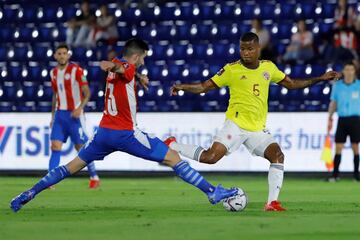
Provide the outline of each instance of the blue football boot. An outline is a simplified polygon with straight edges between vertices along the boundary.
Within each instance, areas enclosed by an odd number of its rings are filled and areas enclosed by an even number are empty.
[[[19,211],[22,207],[24,205],[34,198],[35,197],[35,193],[33,191],[29,190],[27,191],[26,191],[17,196],[18,197],[13,198],[10,204],[10,208],[15,212]]]
[[[235,188],[228,189],[224,188],[220,183],[215,189],[213,192],[207,194],[208,196],[208,198],[211,204],[216,204],[222,200],[236,195],[238,192],[239,191]]]

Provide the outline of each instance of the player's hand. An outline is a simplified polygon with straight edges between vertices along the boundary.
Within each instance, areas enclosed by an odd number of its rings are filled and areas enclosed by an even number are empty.
[[[109,71],[115,67],[115,63],[114,63],[110,61],[101,61],[100,64],[100,68],[104,71]]]
[[[83,111],[83,109],[81,108],[75,108],[77,109],[73,110],[71,116],[74,118],[79,118]]]
[[[182,84],[175,84],[170,88],[170,92],[171,96],[175,96],[178,95],[178,91],[182,90],[181,85]]]
[[[334,71],[330,71],[328,72],[327,72],[321,76],[321,79],[325,81],[337,80],[341,78],[342,76],[342,74],[338,72]]]
[[[137,74],[138,80],[139,78],[140,83],[146,91],[147,89],[148,91],[149,80],[148,76],[144,74]]]

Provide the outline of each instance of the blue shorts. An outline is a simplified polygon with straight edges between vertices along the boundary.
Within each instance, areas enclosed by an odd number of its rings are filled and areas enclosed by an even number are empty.
[[[86,134],[85,128],[81,122],[84,122],[83,115],[78,118],[73,118],[71,115],[72,111],[61,110],[57,110],[55,113],[53,125],[51,130],[51,134],[50,139],[60,141],[65,143],[69,136],[74,144],[84,144],[87,142],[88,138]]]
[[[164,159],[168,151],[168,146],[162,142],[159,138],[150,136],[146,133],[139,130],[134,131],[124,130],[116,130],[105,128],[99,127],[97,131],[94,134],[93,138],[88,141],[83,147],[80,151],[78,155],[81,159],[88,163],[89,163],[95,160],[103,160],[105,156],[109,155],[113,152],[118,151],[125,152],[131,155],[145,159],[158,162],[162,162]]]

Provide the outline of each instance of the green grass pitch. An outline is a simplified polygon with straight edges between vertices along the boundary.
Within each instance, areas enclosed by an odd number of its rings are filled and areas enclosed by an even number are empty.
[[[235,186],[242,187],[247,193],[250,201],[245,211],[240,213],[226,212],[220,204],[212,207],[201,192],[176,178],[103,178],[101,189],[93,190],[87,189],[87,178],[68,179],[57,185],[55,190],[46,190],[16,214],[10,211],[9,206],[10,199],[33,184],[38,178],[0,177],[0,239],[4,240],[79,239],[93,240],[128,239],[142,240],[147,239],[161,240],[216,239],[240,239],[244,240],[255,239],[307,239],[360,239],[360,184],[345,179],[337,183],[327,183],[319,179],[305,179],[287,178],[282,189],[281,199],[289,211],[278,213],[261,211],[267,195],[267,180],[265,176],[255,177],[244,177],[240,176],[209,176],[212,183],[223,183],[226,187]]]

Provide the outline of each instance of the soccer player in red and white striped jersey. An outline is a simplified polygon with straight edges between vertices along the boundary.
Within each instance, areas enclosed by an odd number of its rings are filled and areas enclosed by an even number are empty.
[[[83,110],[90,98],[90,91],[86,77],[83,70],[78,64],[70,62],[69,61],[70,56],[68,47],[65,44],[57,46],[54,57],[59,64],[54,68],[50,72],[52,88],[54,93],[52,102],[51,139],[51,155],[49,163],[49,171],[55,168],[59,165],[62,145],[70,137],[75,146],[75,147],[78,152],[88,139],[86,133],[85,120]],[[89,188],[95,188],[99,186],[99,179],[96,172],[94,163],[88,164],[88,168],[90,175],[90,179]]]

